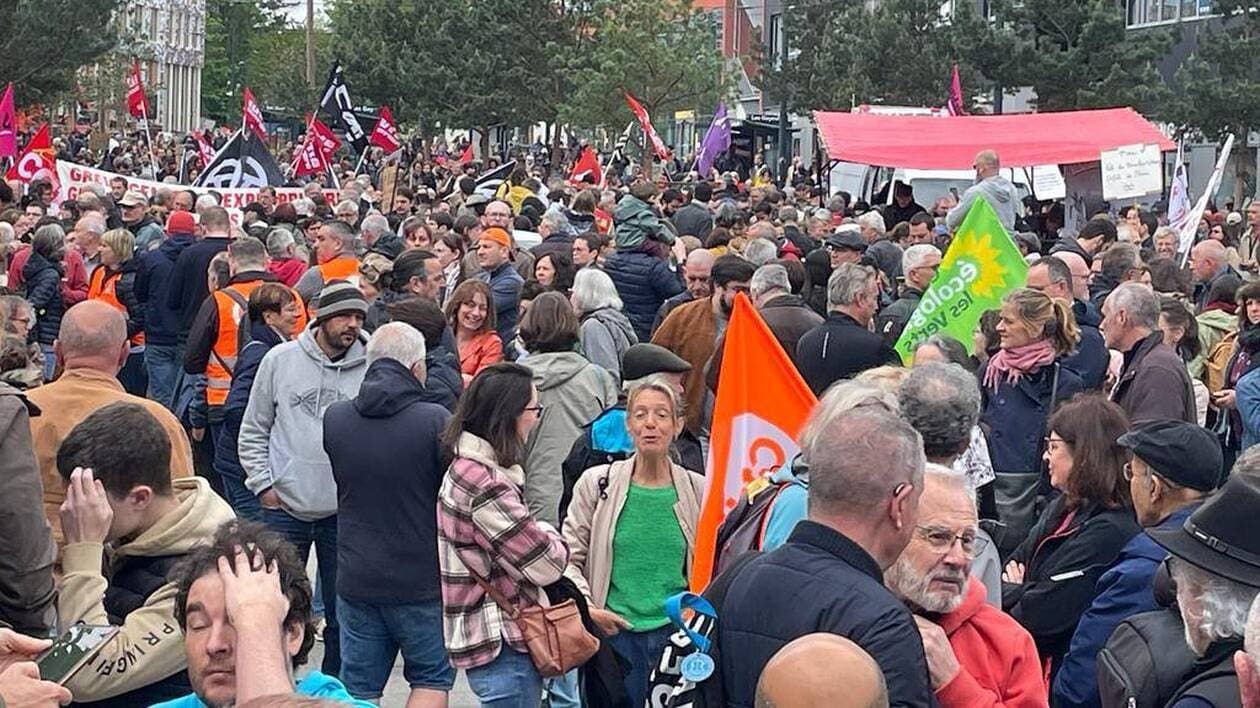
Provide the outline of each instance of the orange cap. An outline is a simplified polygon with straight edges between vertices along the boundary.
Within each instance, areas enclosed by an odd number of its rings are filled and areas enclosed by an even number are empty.
[[[481,240],[488,240],[501,245],[506,248],[510,248],[512,240],[510,234],[505,230],[499,227],[491,227],[484,230],[480,236]]]

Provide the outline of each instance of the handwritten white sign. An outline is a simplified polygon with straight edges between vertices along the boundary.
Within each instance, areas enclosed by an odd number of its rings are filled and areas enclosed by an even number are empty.
[[[1158,145],[1139,145],[1119,146],[1116,150],[1102,151],[1100,159],[1101,164],[1103,197],[1108,200],[1131,198],[1161,192],[1163,187],[1163,174],[1161,153]]]

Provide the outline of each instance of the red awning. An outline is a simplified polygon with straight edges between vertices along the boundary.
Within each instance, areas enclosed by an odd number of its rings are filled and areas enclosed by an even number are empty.
[[[986,149],[996,150],[1004,167],[1090,162],[1098,160],[1102,151],[1133,144],[1159,144],[1162,150],[1175,150],[1176,146],[1152,124],[1131,108],[1122,108],[1045,113],[946,117],[888,115],[816,111],[815,118],[822,142],[830,158],[860,164],[917,169],[971,169],[977,152]]]

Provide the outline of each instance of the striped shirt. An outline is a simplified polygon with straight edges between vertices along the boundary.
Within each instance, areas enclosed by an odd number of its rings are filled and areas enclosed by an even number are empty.
[[[568,550],[561,535],[547,523],[533,519],[522,494],[524,474],[520,466],[499,467],[491,444],[465,431],[456,445],[456,456],[446,474],[439,493],[438,522],[438,545],[446,645],[453,667],[466,670],[490,663],[500,652],[503,640],[518,653],[528,651],[519,628],[473,579],[469,569],[487,581],[516,606],[531,606],[547,602],[541,588],[560,579],[568,561]]]

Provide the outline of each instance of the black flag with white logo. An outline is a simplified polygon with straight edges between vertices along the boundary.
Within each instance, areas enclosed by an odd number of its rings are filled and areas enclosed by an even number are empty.
[[[347,86],[342,75],[342,68],[339,62],[334,62],[319,105],[334,122],[345,132],[347,138],[357,153],[362,154],[368,145],[368,135],[361,125],[353,109],[353,103],[349,95]]]
[[[239,129],[226,144],[219,150],[211,164],[204,168],[194,186],[212,188],[259,188],[265,186],[282,186],[286,183],[283,172],[263,142],[256,138],[248,139]]]
[[[508,178],[516,165],[516,161],[512,160],[494,169],[486,171],[476,178],[475,192],[494,199],[500,187]]]

